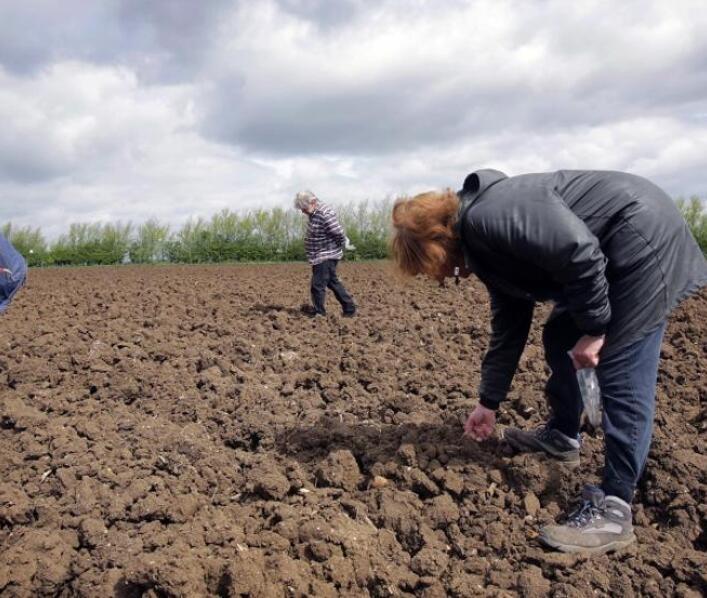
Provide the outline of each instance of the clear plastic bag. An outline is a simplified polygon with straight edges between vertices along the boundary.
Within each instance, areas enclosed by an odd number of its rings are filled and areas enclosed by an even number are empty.
[[[576,371],[577,380],[582,398],[585,412],[591,425],[595,428],[600,428],[602,419],[601,393],[597,376],[594,368],[583,368]]]

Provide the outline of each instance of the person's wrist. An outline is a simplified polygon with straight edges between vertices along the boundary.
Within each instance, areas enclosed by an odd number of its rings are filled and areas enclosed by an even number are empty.
[[[601,338],[605,336],[606,330],[606,326],[597,327],[589,330],[583,330],[583,335],[586,336],[596,338]]]
[[[491,401],[485,397],[481,397],[478,404],[483,407],[494,412],[498,410],[500,404],[499,402]]]

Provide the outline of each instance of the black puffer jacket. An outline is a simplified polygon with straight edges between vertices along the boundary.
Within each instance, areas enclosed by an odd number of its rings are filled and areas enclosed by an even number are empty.
[[[468,175],[459,194],[461,201],[458,227],[468,267],[484,282],[490,291],[492,310],[492,337],[482,366],[481,404],[495,409],[506,395],[528,336],[535,301],[553,300],[556,313],[568,310],[581,331],[591,335],[607,334],[602,356],[610,355],[636,341],[656,327],[682,299],[707,283],[707,263],[671,198],[651,182],[627,173],[603,171],[564,171],[510,177],[496,170],[481,170]]]

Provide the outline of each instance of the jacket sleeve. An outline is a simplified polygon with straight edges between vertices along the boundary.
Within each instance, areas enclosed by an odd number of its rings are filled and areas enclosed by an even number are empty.
[[[323,224],[327,235],[335,241],[337,245],[342,246],[344,245],[346,239],[343,227],[340,224],[336,215],[333,210],[322,216],[323,220]]]
[[[574,214],[561,198],[553,192],[543,190],[542,194],[530,192],[522,202],[516,202],[511,210],[497,216],[490,225],[497,249],[511,254],[521,262],[526,261],[546,271],[563,289],[564,302],[578,327],[583,333],[594,336],[604,334],[611,319],[611,309],[608,295],[609,287],[605,274],[607,260],[600,248],[599,241],[580,218]]]
[[[480,403],[485,407],[495,410],[506,397],[520,358],[526,343],[533,315],[534,305],[532,301],[508,296],[489,288],[491,303],[491,337],[488,349],[482,363],[481,374],[481,385],[479,391]]]

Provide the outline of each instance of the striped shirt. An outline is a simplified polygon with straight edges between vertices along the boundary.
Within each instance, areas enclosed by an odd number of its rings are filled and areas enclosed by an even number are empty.
[[[318,201],[316,208],[309,218],[308,228],[305,237],[305,248],[308,260],[311,265],[316,265],[330,259],[340,260],[343,256],[343,249],[345,242],[345,236],[344,231],[338,220],[335,212],[328,206]]]

